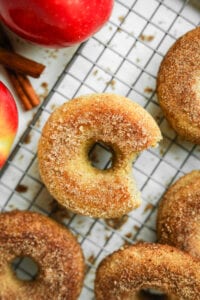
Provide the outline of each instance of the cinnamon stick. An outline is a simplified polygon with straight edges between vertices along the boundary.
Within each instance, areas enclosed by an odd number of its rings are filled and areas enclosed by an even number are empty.
[[[7,67],[6,66],[6,70],[10,80],[25,110],[29,110],[38,105],[39,105],[40,101],[29,80],[25,75],[19,74],[9,68],[11,66]],[[0,44],[3,48],[8,50],[14,52],[12,45],[1,24],[0,25]]]
[[[38,105],[39,105],[40,102],[38,97],[36,93],[31,84],[30,80],[25,76],[21,75],[17,75],[18,80],[21,85],[23,88],[24,92],[28,98],[29,98],[32,105],[34,107]]]
[[[7,70],[8,75],[11,82],[18,96],[22,103],[25,110],[29,110],[33,108],[33,107],[29,99],[26,94],[25,94],[23,89],[20,83],[16,74],[10,70]]]
[[[18,73],[26,74],[35,78],[38,78],[41,74],[43,71],[45,67],[44,65],[24,57],[18,54],[2,48],[0,48],[0,64],[4,65],[4,66],[17,72]]]

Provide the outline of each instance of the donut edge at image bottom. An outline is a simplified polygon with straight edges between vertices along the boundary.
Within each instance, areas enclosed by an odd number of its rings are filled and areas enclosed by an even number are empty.
[[[16,211],[0,213],[0,276],[1,282],[0,299],[16,299],[25,300],[30,299],[35,300],[40,299],[44,300],[49,299],[55,300],[59,299],[76,300],[81,291],[84,277],[84,260],[81,248],[76,239],[68,229],[49,218],[38,213],[27,211]],[[22,257],[30,257],[38,266],[39,271],[35,279],[31,281],[25,281],[19,280],[13,272],[10,265],[13,260]]]
[[[100,264],[96,272],[95,289],[96,300],[113,300],[130,299],[131,296],[136,300],[142,299],[140,293],[143,289],[154,289],[167,294],[167,299],[174,300],[191,300],[198,299],[200,292],[200,264],[186,253],[167,245],[144,243],[139,243],[134,245],[123,248],[106,257]]]

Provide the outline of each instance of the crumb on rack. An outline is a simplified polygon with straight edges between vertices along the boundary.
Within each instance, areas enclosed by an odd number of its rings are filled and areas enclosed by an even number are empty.
[[[17,191],[19,193],[23,193],[27,192],[28,188],[29,187],[23,184],[18,184],[15,189],[15,191]]]
[[[147,213],[146,212],[153,209],[154,208],[153,204],[149,203],[145,206],[143,213]]]
[[[156,119],[157,123],[160,123],[162,119],[163,116],[161,112],[160,114],[159,114],[155,116],[155,121]]]
[[[122,30],[119,26],[117,29],[117,32],[121,32]]]
[[[126,234],[125,233],[125,237],[127,237],[129,239],[133,238],[132,237],[132,233],[130,232]]]
[[[82,219],[79,219],[77,222],[78,225],[82,225],[84,223]]]
[[[91,264],[93,264],[95,260],[95,256],[96,255],[92,254],[87,258],[87,261]]]
[[[122,216],[121,218],[117,218],[107,219],[105,221],[108,226],[114,229],[119,229],[127,222],[128,218],[128,216],[126,215]]]
[[[41,119],[39,118],[35,124],[36,127],[39,128],[41,124]]]
[[[110,235],[105,235],[105,237],[104,237],[106,244],[110,238]]]
[[[147,86],[144,90],[145,93],[152,93],[154,91],[153,88]]]
[[[136,240],[138,244],[139,243],[143,243],[146,242],[144,239],[140,238]]]
[[[69,211],[59,204],[58,203],[57,201],[53,199],[51,203],[50,204],[52,212],[51,213],[51,217],[57,221],[62,223],[63,219],[69,219],[71,216],[69,212]]]
[[[44,94],[47,94],[48,92],[48,83],[47,82],[43,82],[42,81],[41,86],[44,90]]]
[[[93,76],[96,76],[98,74],[98,70],[96,68],[93,72]]]
[[[28,133],[25,137],[23,141],[24,144],[30,144],[31,142],[31,136],[32,138],[31,133]]]
[[[47,89],[48,87],[48,83],[46,82],[42,82],[41,85],[42,88]]]
[[[48,83],[47,82],[43,82],[42,81],[41,86],[44,90],[44,92],[43,93],[39,95],[40,99],[42,100],[47,96],[49,91],[48,87]]]
[[[113,79],[109,81],[108,80],[107,84],[110,85],[113,90],[115,89],[116,81]]]
[[[162,148],[160,148],[159,152],[161,156],[163,156],[165,152],[166,151]]]
[[[95,259],[95,255],[93,254],[92,254],[87,258],[87,262],[92,265],[94,263]],[[90,269],[90,265],[85,265],[85,274],[87,274],[88,273]]]
[[[134,225],[133,228],[136,232],[138,232],[140,228],[138,225]]]
[[[155,36],[151,35],[148,35],[142,34],[138,37],[143,41],[150,42],[153,40],[154,40]]]
[[[124,247],[131,245],[132,245],[132,243],[126,240],[125,239],[123,246]]]
[[[125,16],[119,16],[118,19],[121,23],[122,22],[125,20]]]
[[[14,204],[9,204],[8,207],[13,210],[16,209],[16,208]]]
[[[18,159],[19,161],[23,160],[24,156],[25,155],[21,154]]]
[[[167,149],[169,144],[168,145],[168,140],[166,138],[162,138],[164,139],[159,143],[159,152],[162,157],[165,153]]]

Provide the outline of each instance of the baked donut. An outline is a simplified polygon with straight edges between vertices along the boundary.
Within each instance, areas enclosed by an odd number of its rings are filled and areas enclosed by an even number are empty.
[[[200,65],[200,26],[179,38],[169,50],[162,62],[159,70],[157,82],[157,88],[158,100],[166,118],[177,133],[185,139],[194,143],[200,144]]]
[[[82,287],[84,272],[84,265],[82,251],[74,236],[66,229],[49,218],[36,213],[25,211],[15,211],[7,213],[0,213],[0,280],[1,284],[0,293],[0,299],[5,300],[17,299],[18,300],[28,300],[26,299],[37,300],[39,299],[44,300],[48,299],[56,300],[60,299],[73,300],[77,299]],[[39,271],[36,278],[31,281],[22,281],[17,278],[11,269],[10,264],[17,257],[29,257],[35,261],[38,265]]]
[[[157,224],[157,231],[159,243],[165,243],[177,247],[184,251],[188,252],[192,255],[200,259],[200,171],[194,171],[182,177],[174,184],[168,189],[160,203],[158,211]]]
[[[95,290],[96,300],[131,300],[129,299],[139,300],[150,299],[145,297],[145,289],[155,289],[166,294],[164,299],[169,300],[191,300],[198,299],[200,294],[200,267],[199,262],[194,259],[188,254],[168,245],[164,245],[143,243],[139,243],[139,244],[128,246],[122,250],[118,250],[104,259],[99,266],[96,273],[95,284]]]
[[[140,202],[140,197],[131,173],[133,160],[139,152],[151,146],[155,146],[161,138],[161,133],[154,119],[139,105],[124,97],[112,94],[95,94],[77,98],[66,103],[54,111],[44,126],[39,143],[38,152],[39,168],[42,179],[51,194],[60,204],[76,213],[89,216],[107,218],[112,218],[119,217],[130,211],[138,206]],[[96,142],[102,142],[109,146],[113,151],[113,164],[111,168],[106,170],[100,170],[93,167],[88,158],[89,151]]]

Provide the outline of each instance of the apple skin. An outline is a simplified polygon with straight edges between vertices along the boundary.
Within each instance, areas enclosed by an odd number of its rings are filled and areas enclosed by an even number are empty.
[[[4,164],[9,155],[10,150],[17,132],[18,124],[18,113],[15,101],[12,95],[6,86],[0,81],[0,169]]]
[[[45,46],[57,48],[69,46],[82,42],[87,39],[100,29],[110,16],[113,6],[114,0],[0,0],[0,18],[10,29],[20,36],[32,42]]]

